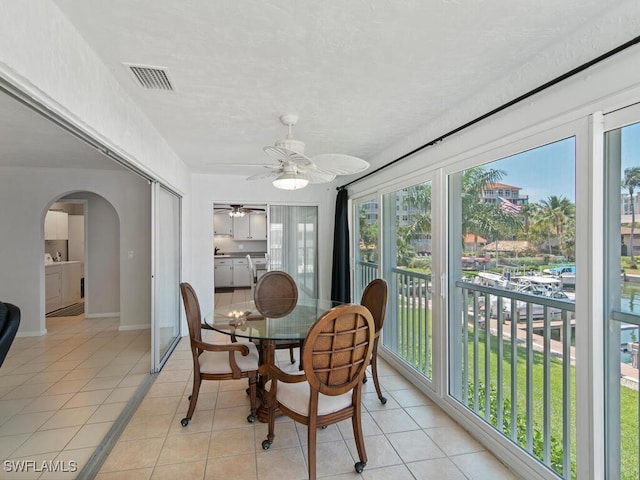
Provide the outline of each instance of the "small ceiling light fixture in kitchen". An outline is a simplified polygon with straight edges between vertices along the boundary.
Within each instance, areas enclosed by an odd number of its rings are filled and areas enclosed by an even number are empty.
[[[240,207],[236,206],[232,206],[232,210],[228,212],[229,216],[234,218],[243,217],[245,216],[245,211]]]
[[[293,171],[285,171],[272,182],[275,187],[280,189],[287,190],[295,190],[300,189],[306,187],[309,182],[309,180],[303,176],[298,174]]]

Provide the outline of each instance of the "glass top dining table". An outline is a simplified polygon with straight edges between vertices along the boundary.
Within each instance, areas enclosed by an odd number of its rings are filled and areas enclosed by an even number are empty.
[[[304,340],[310,328],[320,316],[332,308],[342,303],[336,301],[311,298],[300,298],[296,299],[278,299],[261,303],[259,310],[253,300],[229,304],[219,304],[215,306],[214,311],[205,316],[204,322],[215,331],[242,338],[268,340],[274,341],[283,340]]]

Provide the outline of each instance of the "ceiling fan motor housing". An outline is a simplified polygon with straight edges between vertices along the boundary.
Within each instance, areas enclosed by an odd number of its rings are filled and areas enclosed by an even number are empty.
[[[305,152],[305,143],[301,141],[291,138],[285,138],[275,142],[275,146],[288,149],[297,153],[304,154]]]

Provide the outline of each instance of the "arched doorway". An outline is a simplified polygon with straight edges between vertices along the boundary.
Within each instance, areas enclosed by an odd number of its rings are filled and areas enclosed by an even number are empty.
[[[45,268],[45,299],[47,316],[53,308],[67,307],[71,303],[84,303],[85,318],[120,318],[120,222],[118,214],[113,205],[101,195],[87,191],[69,193],[56,199],[49,207],[45,220],[45,255],[62,260],[49,263]],[[79,216],[82,227],[81,232],[74,225]],[[58,225],[48,220],[53,216]]]

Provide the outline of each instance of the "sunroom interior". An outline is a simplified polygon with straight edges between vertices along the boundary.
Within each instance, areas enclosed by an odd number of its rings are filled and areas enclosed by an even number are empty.
[[[322,299],[332,296],[334,217],[337,189],[348,192],[350,301],[357,302],[369,280],[383,277],[389,285],[389,301],[379,354],[389,367],[430,399],[519,478],[638,478],[640,452],[638,346],[640,319],[633,303],[640,276],[635,263],[640,157],[640,10],[635,2],[578,2],[555,16],[577,15],[584,6],[587,18],[567,20],[573,27],[536,44],[524,57],[475,57],[479,82],[463,89],[454,78],[465,55],[447,60],[448,75],[438,77],[439,94],[420,89],[394,103],[395,73],[386,78],[380,67],[359,76],[362,90],[374,97],[376,89],[363,87],[367,74],[388,98],[375,114],[349,99],[359,88],[348,82],[329,84],[349,71],[323,72],[324,98],[313,98],[312,90],[295,85],[291,98],[260,101],[260,71],[244,72],[237,56],[215,80],[226,87],[233,77],[239,90],[217,90],[202,97],[227,94],[199,113],[197,97],[167,101],[133,91],[107,51],[109,35],[123,34],[115,51],[132,38],[151,39],[116,14],[92,15],[84,9],[106,7],[59,0],[4,4],[0,18],[0,84],[5,114],[1,116],[0,219],[7,227],[2,243],[4,268],[0,272],[0,300],[20,305],[23,317],[17,340],[47,336],[42,250],[44,217],[50,205],[62,199],[83,201],[94,214],[86,239],[105,238],[103,210],[115,211],[118,226],[108,259],[94,251],[86,256],[86,322],[110,321],[119,332],[149,331],[149,373],[139,387],[147,390],[172,358],[180,358],[187,331],[177,283],[188,280],[200,293],[202,311],[214,309],[213,205],[236,202],[277,208],[312,207],[317,211],[317,275],[309,288]],[[308,134],[310,148],[321,150],[336,146],[371,163],[369,171],[292,191],[277,190],[269,183],[247,183],[246,178],[264,167],[252,157],[279,135],[278,115],[295,109],[301,112],[300,136]],[[315,23],[289,3],[277,1],[263,19],[258,4],[210,11],[195,2],[192,14],[180,13],[163,4],[161,17],[205,28],[193,15],[207,13],[219,33],[224,32],[213,17],[234,18],[244,8],[252,26],[281,15],[300,20],[292,36],[305,42],[325,31],[344,52],[359,41],[345,39],[329,27],[334,10],[313,10],[323,20]],[[419,30],[407,5],[378,18],[374,1],[367,8],[350,6],[348,12],[384,25],[410,33]],[[524,30],[502,39],[499,23],[484,31],[488,47],[530,36]],[[8,405],[13,387],[10,363],[0,371],[0,405]],[[270,58],[278,71],[292,73],[291,61],[305,52],[296,48]],[[119,58],[118,62],[170,62],[171,47],[161,43],[152,58]],[[545,25],[528,25],[522,18],[534,13],[519,3],[506,15],[543,34]],[[218,38],[220,47],[235,56],[233,27]],[[403,67],[407,67],[430,49],[414,45]],[[104,281],[109,265],[118,265],[117,281]],[[235,52],[257,63],[260,49]],[[173,102],[189,103],[189,110],[170,111]],[[496,14],[505,6],[492,1],[487,10]],[[311,121],[325,100],[328,113]],[[303,130],[306,119],[324,134]],[[219,130],[206,139],[207,121]],[[404,26],[396,26],[391,15],[401,13]],[[0,429],[12,414],[0,411]],[[419,102],[438,105],[434,110],[417,108]],[[563,274],[550,271],[561,266],[574,267]],[[166,119],[193,113],[193,132],[187,117]],[[257,35],[242,45],[256,47]],[[467,84],[475,76],[464,71]],[[321,55],[311,60],[329,62]]]

